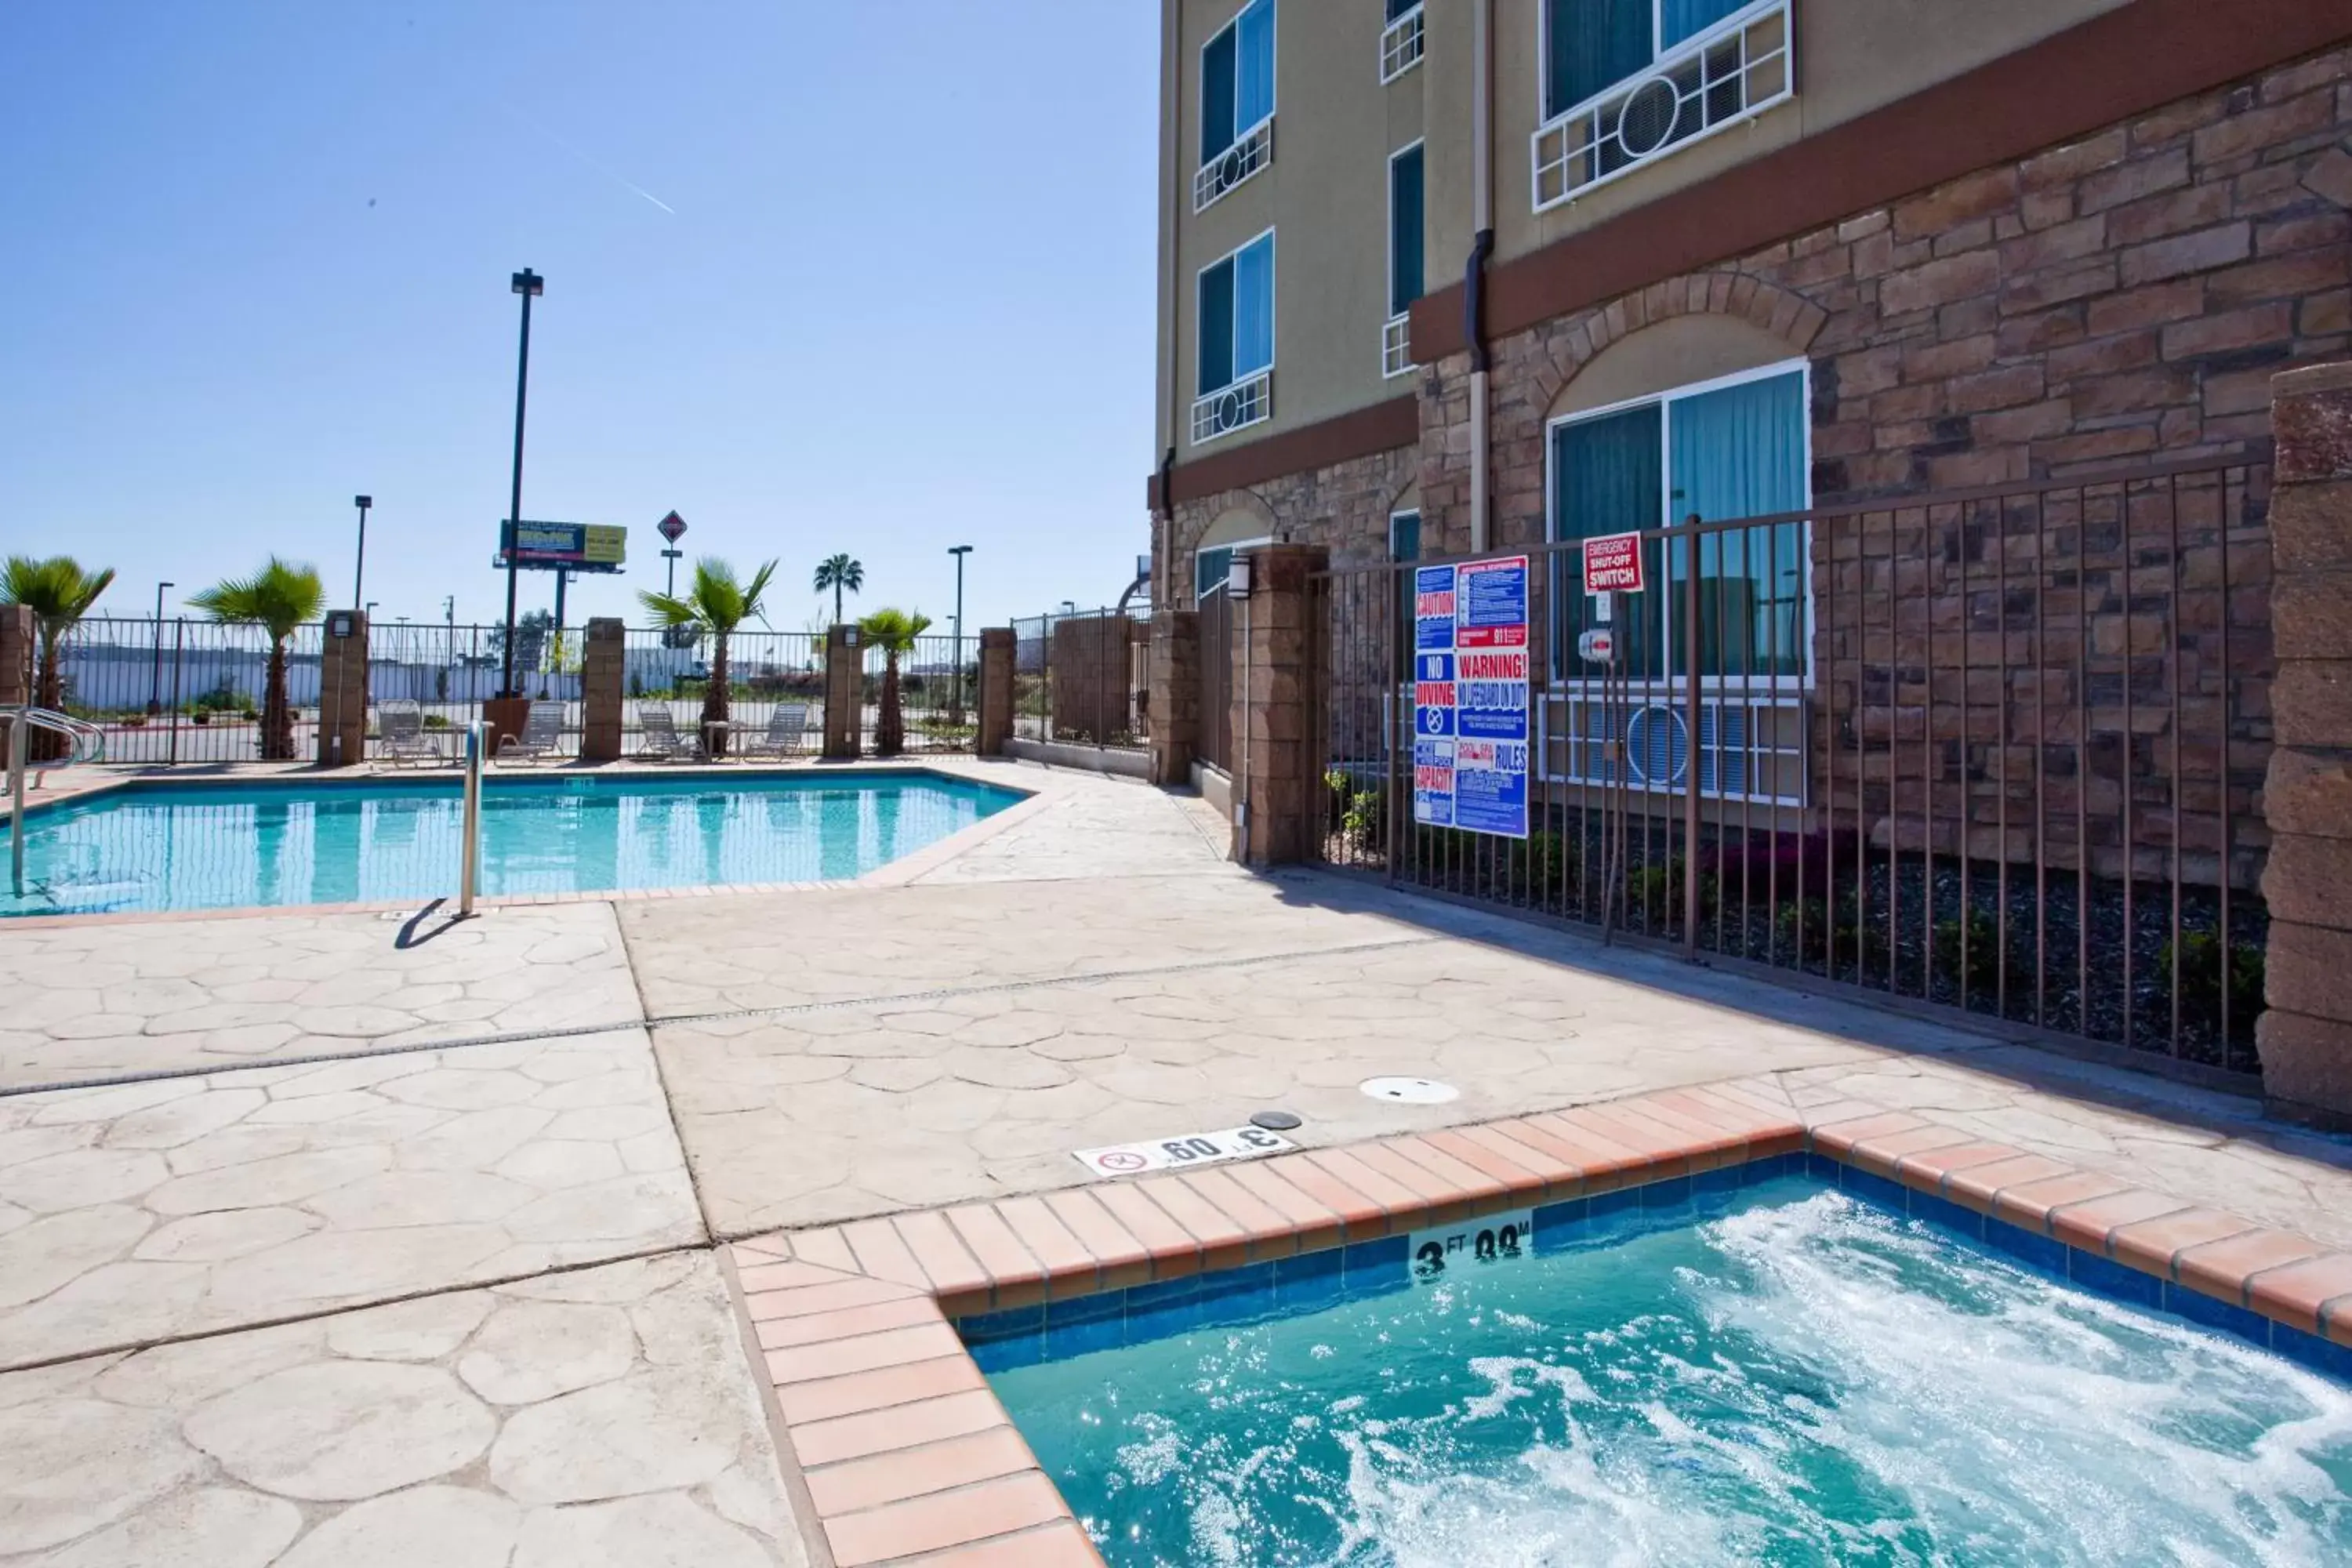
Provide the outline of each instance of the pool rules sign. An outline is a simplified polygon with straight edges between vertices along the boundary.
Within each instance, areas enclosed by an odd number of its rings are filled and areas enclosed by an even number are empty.
[[[1528,837],[1529,744],[1528,557],[1517,556],[1462,564],[1417,568],[1415,573],[1414,816],[1417,823],[1517,838]]]

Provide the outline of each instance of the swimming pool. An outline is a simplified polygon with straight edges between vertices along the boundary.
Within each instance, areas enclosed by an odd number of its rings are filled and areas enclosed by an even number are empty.
[[[1749,1184],[1693,1195],[1689,1180],[1466,1227],[1469,1242],[1433,1274],[1401,1237],[1239,1269],[961,1325],[1000,1398],[1113,1568],[1239,1564],[1487,1568],[1596,1564],[2299,1564],[2352,1561],[2352,1390],[2326,1371],[2073,1285],[2034,1265],[1821,1183],[1797,1155],[1743,1172]],[[2332,1373],[2352,1359],[2314,1341]]]
[[[454,780],[370,781],[351,784],[138,784],[27,813],[26,895],[14,897],[0,864],[0,916],[402,900],[455,896],[459,871],[460,795]],[[856,878],[1019,802],[1022,794],[926,772],[876,772],[768,777],[712,775],[501,778],[484,782],[481,890],[487,896],[845,879]]]

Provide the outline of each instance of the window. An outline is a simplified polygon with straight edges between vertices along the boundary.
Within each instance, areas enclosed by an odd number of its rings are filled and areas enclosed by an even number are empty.
[[[1200,211],[1269,163],[1272,156],[1272,121],[1275,110],[1275,0],[1255,0],[1202,47],[1201,79],[1201,166],[1195,176],[1194,210]]]
[[[1545,0],[1542,10],[1543,125],[1534,135],[1535,205],[1539,211],[1705,133],[1741,121],[1789,96],[1792,89],[1789,0]]]
[[[1274,362],[1274,234],[1270,230],[1199,273],[1197,399],[1193,408],[1192,438],[1197,443],[1270,416],[1270,371]]]
[[[1195,553],[1195,603],[1225,587],[1234,558],[1238,554],[1274,542],[1270,534],[1253,538],[1231,541],[1223,544],[1200,547]]]
[[[1400,633],[1393,640],[1396,652],[1394,677],[1401,681],[1410,679],[1412,671],[1415,580],[1410,571],[1396,574],[1398,601],[1394,610]],[[1417,508],[1391,514],[1389,560],[1395,564],[1408,564],[1420,559],[1422,519]]]
[[[1382,331],[1382,365],[1385,377],[1402,374],[1412,367],[1409,329],[1409,309],[1423,291],[1423,144],[1418,142],[1392,155],[1390,161],[1389,198],[1390,240],[1389,272],[1389,314]]]
[[[1422,60],[1424,48],[1423,0],[1385,0],[1385,25],[1381,44],[1380,79],[1383,84],[1393,80]]]
[[[1810,504],[1805,371],[1782,365],[1626,406],[1553,422],[1549,435],[1552,531],[1557,540],[1682,526],[1689,517],[1726,520],[1804,510]],[[1696,540],[1699,583],[1699,675],[1718,683],[1800,683],[1810,668],[1809,531],[1800,522],[1702,534]],[[1695,542],[1680,540],[1645,545],[1647,593],[1619,596],[1621,663],[1635,680],[1686,673],[1681,615]],[[1559,553],[1554,590],[1554,649],[1573,649],[1593,607],[1581,591],[1580,563],[1571,552]],[[1555,674],[1574,674],[1555,653]]]

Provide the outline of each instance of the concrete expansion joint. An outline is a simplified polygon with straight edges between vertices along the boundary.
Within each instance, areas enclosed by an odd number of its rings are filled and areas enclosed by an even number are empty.
[[[1313,959],[1347,956],[1435,944],[1444,938],[1432,936],[1397,938],[1325,948],[1308,948],[1162,965],[1149,965],[965,986],[759,1007],[682,1013],[368,1047],[349,1051],[273,1057],[248,1062],[212,1064],[21,1085],[0,1086],[0,1100],[54,1092],[110,1088],[373,1058],[753,1018],[782,1017],[905,1005],[963,997],[1059,988],[1127,979],[1235,970]]]
[[[616,1265],[673,1256],[712,1254],[724,1239],[709,1236],[706,1228],[706,1240],[689,1245],[646,1247],[455,1283],[435,1285],[289,1314],[225,1323],[214,1328],[167,1333],[75,1349],[56,1354],[0,1365],[0,1373],[24,1373],[112,1355],[129,1355],[161,1347],[225,1339],[307,1322],[333,1320],[438,1297],[491,1290],[529,1281],[602,1270]]]

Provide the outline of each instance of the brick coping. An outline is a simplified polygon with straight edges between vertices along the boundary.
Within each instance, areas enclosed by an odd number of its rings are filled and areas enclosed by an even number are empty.
[[[1331,1249],[1504,1210],[1578,1199],[1795,1153],[1826,1157],[1858,1185],[1876,1180],[1933,1217],[1944,1211],[2020,1232],[2013,1252],[2042,1263],[2086,1254],[2102,1272],[2089,1286],[2270,1343],[2283,1332],[2352,1352],[2352,1255],[1903,1112],[1850,1100],[1795,1112],[1753,1079],[1656,1092],[1572,1109],[1170,1173],[767,1235],[724,1246],[720,1253],[772,1396],[781,1458],[812,1505],[811,1550],[840,1568],[908,1563],[947,1568],[1060,1568],[1102,1562],[970,1355],[954,1321]]]
[[[476,906],[485,910],[744,895],[805,893],[903,885],[1035,814],[1062,792],[1051,785],[1003,783],[925,763],[889,759],[829,765],[828,772],[835,777],[917,774],[955,783],[980,784],[1022,797],[1004,808],[909,854],[846,880],[704,884],[670,888],[628,889],[480,896]],[[456,891],[433,900],[408,900],[0,917],[0,932],[246,918],[432,912],[436,904],[455,909]],[[283,771],[229,777],[131,774],[93,783],[47,802],[26,802],[28,820],[37,806],[60,807],[134,786],[190,789],[231,783],[277,788],[311,787],[352,788],[415,775],[413,770]],[[773,766],[711,764],[691,767],[621,763],[583,770],[505,770],[496,777],[758,780],[806,774],[809,764]],[[0,826],[8,823],[8,812],[0,806]]]

